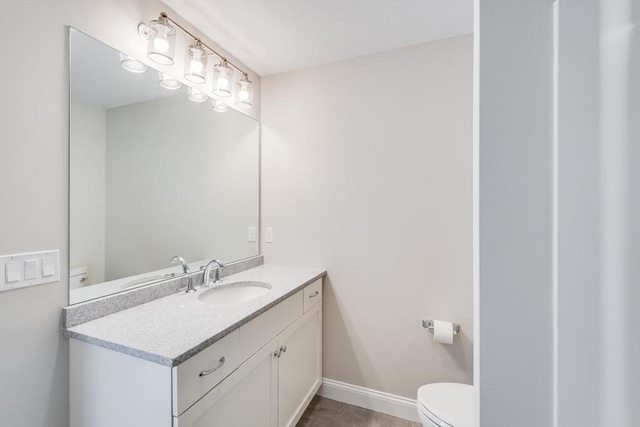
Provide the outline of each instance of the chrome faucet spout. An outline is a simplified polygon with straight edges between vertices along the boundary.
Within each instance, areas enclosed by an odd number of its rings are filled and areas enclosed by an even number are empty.
[[[179,256],[174,256],[170,261],[171,264],[178,262],[182,265],[183,273],[186,274],[191,273],[191,271],[186,261],[183,257]],[[188,293],[195,292],[196,290],[193,285],[193,281],[192,276],[189,276],[189,280],[186,292]]]
[[[189,267],[186,261],[183,257],[179,256],[173,256],[175,257],[171,258],[170,263],[174,264],[176,261],[181,263],[183,269],[183,273],[189,273],[191,272]]]
[[[209,280],[212,268],[214,268],[213,265],[216,264],[217,266],[215,272],[214,283],[221,283],[220,275],[220,271],[226,266],[222,261],[215,259],[211,260],[206,266],[204,270],[202,282],[202,286],[207,287],[209,286]]]

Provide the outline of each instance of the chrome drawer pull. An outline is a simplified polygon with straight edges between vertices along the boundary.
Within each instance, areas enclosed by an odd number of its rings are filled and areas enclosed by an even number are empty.
[[[210,370],[200,372],[199,376],[201,377],[206,376],[214,372],[219,369],[224,365],[225,361],[225,357],[224,356],[220,358],[219,361],[218,365],[213,368]]]
[[[310,295],[309,298],[314,298],[314,297],[319,295],[319,291],[316,290],[314,294]]]

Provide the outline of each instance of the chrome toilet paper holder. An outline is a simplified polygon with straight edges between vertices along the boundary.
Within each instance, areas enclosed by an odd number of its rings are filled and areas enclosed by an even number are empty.
[[[432,332],[433,332],[434,328],[434,321],[430,319],[423,319],[422,322],[422,327]],[[453,323],[453,334],[456,335],[460,332],[460,325],[457,323]]]

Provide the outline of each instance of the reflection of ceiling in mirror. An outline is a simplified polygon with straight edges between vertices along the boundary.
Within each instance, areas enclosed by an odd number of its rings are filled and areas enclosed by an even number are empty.
[[[184,90],[184,88],[177,90],[168,90],[159,86],[158,71],[149,67],[145,73],[137,74],[124,70],[120,64],[120,52],[76,30],[70,29],[70,95],[72,101],[87,105],[102,107],[106,109],[132,104],[174,95]]]

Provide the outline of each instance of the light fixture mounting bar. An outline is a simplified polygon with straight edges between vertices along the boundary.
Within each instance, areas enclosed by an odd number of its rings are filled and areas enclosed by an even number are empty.
[[[221,59],[226,61],[228,65],[232,66],[234,68],[241,73],[246,76],[249,74],[234,64],[225,57],[213,49],[205,43],[199,38],[186,29],[184,27],[168,16],[166,12],[161,12],[160,16],[166,19],[182,31],[195,40],[210,51]]]

